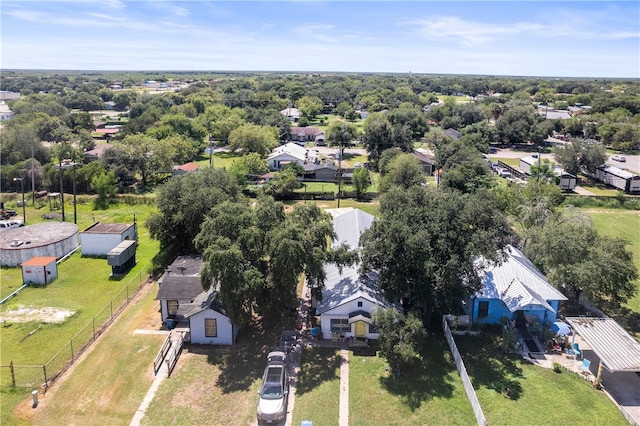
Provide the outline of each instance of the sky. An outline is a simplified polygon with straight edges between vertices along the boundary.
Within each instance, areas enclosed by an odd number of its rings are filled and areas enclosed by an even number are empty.
[[[0,5],[0,69],[199,71],[270,71],[504,75],[509,76],[640,78],[640,1],[568,1],[496,2],[474,1],[351,1],[164,1],[90,0],[63,1],[1,0]]]

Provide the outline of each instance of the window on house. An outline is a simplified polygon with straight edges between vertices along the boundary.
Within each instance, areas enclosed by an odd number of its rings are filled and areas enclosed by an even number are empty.
[[[350,332],[351,330],[350,323],[349,325],[348,319],[331,319],[331,331],[334,332]]]
[[[217,337],[217,320],[208,318],[206,319],[205,320],[205,336],[208,337]]]
[[[379,333],[378,327],[374,324],[369,324],[369,333]]]
[[[178,306],[178,300],[168,300],[167,303],[167,307],[168,315],[175,315],[177,314]]]
[[[363,306],[363,302],[362,301],[358,301],[357,303],[357,307],[361,307]]]
[[[478,317],[480,318],[484,318],[488,317],[489,307],[489,302],[487,301],[480,301],[478,305]]]

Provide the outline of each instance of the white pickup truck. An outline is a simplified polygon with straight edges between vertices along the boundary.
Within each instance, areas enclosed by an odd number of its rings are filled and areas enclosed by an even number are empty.
[[[24,224],[22,220],[12,219],[8,219],[10,220],[0,220],[0,233],[11,229],[16,228],[23,226],[24,226]]]

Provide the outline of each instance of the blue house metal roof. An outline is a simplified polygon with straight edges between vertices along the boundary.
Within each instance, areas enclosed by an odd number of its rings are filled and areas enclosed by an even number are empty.
[[[568,300],[561,292],[548,282],[546,278],[521,251],[508,244],[505,248],[507,256],[503,263],[497,264],[489,263],[483,259],[479,260],[485,265],[481,273],[483,287],[476,296],[477,298],[501,299],[511,312],[541,307],[555,313],[554,309],[549,305],[548,301],[557,300]]]

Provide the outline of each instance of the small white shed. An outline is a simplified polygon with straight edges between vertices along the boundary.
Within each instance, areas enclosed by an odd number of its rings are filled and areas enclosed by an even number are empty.
[[[137,240],[137,228],[136,223],[129,224],[117,223],[105,223],[97,222],[80,232],[80,237],[83,256],[93,256],[106,257],[111,250],[123,241],[128,240]]]
[[[27,284],[28,283],[43,285],[48,284],[57,278],[58,273],[57,268],[56,257],[48,257],[43,256],[39,257],[34,257],[22,263],[22,271],[23,283]]]

